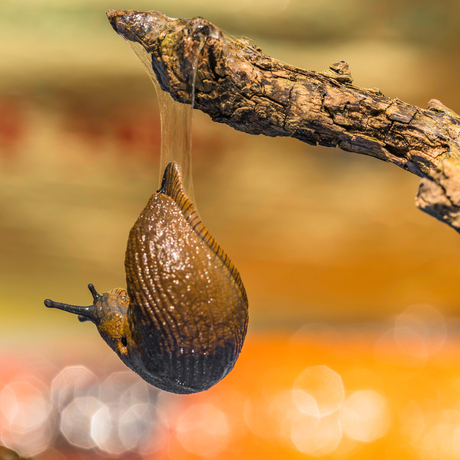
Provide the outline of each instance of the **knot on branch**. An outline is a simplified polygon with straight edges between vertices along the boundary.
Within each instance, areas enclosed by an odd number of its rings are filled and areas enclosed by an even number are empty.
[[[173,39],[176,47],[175,54],[179,53],[180,63],[178,75],[182,75],[190,92],[192,84],[196,84],[202,92],[206,88],[200,87],[204,74],[204,68],[218,78],[224,74],[223,63],[223,58],[227,52],[227,46],[222,32],[211,23],[205,19],[198,17],[191,20],[182,28],[177,32],[176,37],[171,36],[166,43],[167,47]],[[162,45],[163,51],[166,46]]]
[[[434,112],[443,113],[448,115],[454,118],[458,121],[460,121],[460,116],[455,112],[451,109],[447,107],[438,100],[436,99],[431,99],[427,104],[427,109]]]
[[[337,62],[330,65],[329,69],[323,71],[319,73],[327,77],[332,78],[340,82],[344,83],[348,83],[352,84],[353,80],[349,66],[347,62],[342,60]]]

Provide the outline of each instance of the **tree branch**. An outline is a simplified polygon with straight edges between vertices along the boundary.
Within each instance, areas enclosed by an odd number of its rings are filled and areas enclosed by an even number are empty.
[[[368,89],[353,85],[347,62],[343,61],[333,64],[327,71],[315,72],[294,67],[263,54],[262,50],[244,40],[227,40],[219,29],[202,17],[190,20],[172,19],[158,12],[118,11],[112,10],[107,13],[114,30],[126,39],[141,44],[151,58],[152,68],[162,89],[170,93],[175,100],[184,103],[191,103],[193,76],[196,69],[194,107],[208,114],[214,121],[227,124],[238,130],[251,134],[292,137],[312,145],[321,145],[367,155],[392,163],[422,178],[415,204],[422,210],[460,231],[460,116],[436,100],[429,101],[426,109],[410,105],[396,98],[387,98],[376,88]]]

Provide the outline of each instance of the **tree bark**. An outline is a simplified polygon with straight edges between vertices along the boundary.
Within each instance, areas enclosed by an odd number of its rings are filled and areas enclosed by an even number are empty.
[[[422,178],[415,203],[419,208],[460,232],[460,116],[435,99],[429,101],[425,109],[410,105],[396,98],[385,97],[379,89],[354,86],[347,62],[333,63],[327,71],[317,72],[301,69],[281,62],[263,53],[261,49],[243,40],[227,39],[218,28],[203,18],[188,20],[169,18],[158,12],[119,11],[111,10],[107,13],[114,30],[126,39],[141,44],[151,60],[151,66],[162,89],[170,93],[176,101],[191,104],[192,85],[195,78],[194,107],[209,115],[213,121],[227,124],[238,130],[251,134],[292,137],[312,145],[338,147],[344,150],[367,155],[392,163]]]

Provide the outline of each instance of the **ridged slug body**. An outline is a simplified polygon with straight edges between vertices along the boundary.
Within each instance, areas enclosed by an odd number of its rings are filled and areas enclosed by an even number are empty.
[[[101,336],[126,365],[148,382],[165,391],[184,394],[206,390],[217,383],[231,371],[240,353],[247,330],[248,318],[248,301],[239,273],[226,254],[205,228],[192,203],[184,193],[179,170],[173,161],[166,168],[160,189],[150,199],[129,234],[125,262],[127,289],[116,289],[101,295],[89,284],[94,301],[93,306],[79,307],[48,300],[44,301],[47,307],[61,309],[78,315],[81,321],[89,320],[96,324]]]

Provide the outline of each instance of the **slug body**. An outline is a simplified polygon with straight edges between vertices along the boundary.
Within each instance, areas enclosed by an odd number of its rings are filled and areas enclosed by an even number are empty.
[[[101,295],[89,284],[95,303],[88,307],[79,307],[46,300],[46,307],[62,309],[78,315],[81,321],[89,320],[95,323],[102,337],[127,366],[152,385],[169,392],[184,394],[204,391],[217,383],[231,371],[242,348],[248,325],[248,301],[239,273],[230,260],[203,225],[192,203],[184,193],[178,168],[173,161],[166,168],[160,190],[152,196],[130,232],[125,259],[127,290],[117,289]]]

